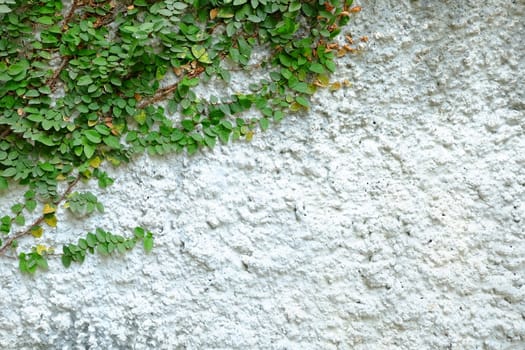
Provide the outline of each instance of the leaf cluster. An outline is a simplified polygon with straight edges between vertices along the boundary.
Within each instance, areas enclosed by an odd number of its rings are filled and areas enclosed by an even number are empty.
[[[73,1],[70,7],[64,8],[62,1],[0,0],[0,196],[14,183],[27,188],[23,202],[14,206],[11,214],[0,216],[0,255],[15,250],[19,239],[25,236],[41,237],[45,230],[44,223],[51,227],[57,226],[56,207],[63,204],[76,216],[82,217],[105,208],[91,192],[74,192],[73,187],[80,181],[86,183],[94,179],[102,190],[114,182],[102,168],[109,165],[117,166],[144,152],[154,155],[183,152],[190,156],[202,149],[240,139],[250,141],[258,130],[266,130],[272,122],[279,122],[288,114],[309,109],[311,96],[318,88],[329,86],[329,75],[336,70],[335,58],[353,49],[334,49],[333,41],[358,7],[351,7],[352,0],[181,0]],[[252,52],[264,47],[271,54],[256,65],[270,72],[269,78],[253,82],[247,91],[205,99],[197,95],[196,87],[207,82],[229,83],[233,69],[249,73],[253,69]],[[93,233],[77,244],[66,245],[61,256],[68,261],[83,261],[86,252],[97,249],[101,254],[127,250],[126,242],[108,233],[100,234],[102,241]],[[20,258],[27,270],[38,265],[39,258],[32,252]],[[43,206],[43,213],[26,226],[28,214],[34,214],[38,203]],[[151,249],[152,237],[149,232],[143,237],[146,250]],[[15,233],[14,226],[22,228]]]
[[[93,254],[97,253],[103,256],[108,256],[116,253],[123,254],[132,249],[138,241],[142,241],[145,252],[150,252],[153,247],[153,235],[150,231],[146,232],[143,228],[138,227],[134,229],[134,236],[130,238],[126,238],[120,235],[115,235],[97,227],[95,233],[88,232],[85,238],[80,238],[76,244],[63,245],[63,252],[61,257],[62,263],[65,267],[69,267],[73,262],[83,263],[88,253]]]
[[[90,192],[86,192],[82,193],[78,192],[73,192],[68,196],[64,206],[69,209],[71,213],[78,217],[82,217],[91,214],[96,211],[103,212],[104,208],[103,203],[99,202],[96,196]]]

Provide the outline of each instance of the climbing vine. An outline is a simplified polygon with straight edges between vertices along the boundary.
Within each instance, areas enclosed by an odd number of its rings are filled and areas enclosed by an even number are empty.
[[[60,257],[64,266],[83,261],[88,254],[123,254],[140,242],[147,252],[153,248],[153,233],[139,227],[127,236],[116,235],[99,228],[56,249],[37,243],[49,228],[58,225],[57,210],[60,205],[77,217],[84,217],[105,210],[93,193],[77,191],[80,182],[105,188],[115,182],[103,169],[129,162],[135,155],[147,152],[152,155],[183,152],[189,157],[202,148],[239,139],[251,140],[256,130],[266,130],[272,122],[278,122],[288,114],[309,108],[310,96],[320,87],[338,88],[342,84],[330,81],[329,75],[336,70],[335,59],[355,50],[350,35],[335,42],[352,13],[361,10],[349,0],[133,0],[72,0],[66,4],[55,0],[0,0],[0,196],[6,194],[15,185],[24,189],[22,198],[0,217],[0,256],[18,259],[21,271],[29,273],[48,268],[47,260],[54,256]],[[197,94],[197,86],[213,80],[228,84],[233,70],[249,71],[260,67],[269,72],[268,78],[252,82],[247,90],[224,96],[213,96],[207,99]],[[268,53],[255,64],[251,56],[254,50]],[[30,251],[19,252],[22,239]]]

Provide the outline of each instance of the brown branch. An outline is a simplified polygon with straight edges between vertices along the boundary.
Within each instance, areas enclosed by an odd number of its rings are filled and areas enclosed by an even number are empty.
[[[45,215],[43,214],[35,220],[26,230],[18,232],[11,236],[7,238],[4,244],[0,248],[0,256],[4,254],[5,250],[11,246],[12,242],[22,237],[30,234],[33,227],[38,225],[42,223],[45,219]],[[58,206],[71,192],[76,185],[79,181],[82,175],[78,175],[73,182],[70,183],[64,193],[61,195],[59,199],[53,203]]]
[[[73,4],[72,4],[70,9],[68,13],[64,19],[62,23],[62,31],[64,32],[67,28],[67,26],[73,16],[75,11],[82,5],[82,1],[84,0],[74,0]]]
[[[0,135],[0,139],[3,139],[9,135],[12,131],[9,127],[5,129]]]
[[[45,85],[49,86],[50,87],[52,91],[54,91],[60,74],[70,60],[70,57],[66,56],[64,57],[63,57],[59,67],[55,70],[52,76],[46,81]]]
[[[176,90],[180,82],[178,82],[163,88],[158,89],[152,97],[146,100],[145,100],[138,104],[137,108],[141,109],[153,104],[161,101],[165,99]],[[194,78],[200,75],[205,72],[205,68],[198,65],[190,71],[184,77],[190,78]],[[224,52],[220,52],[219,55],[222,60],[228,55]]]
[[[161,101],[165,99],[176,90],[180,82],[178,82],[163,88],[158,89],[152,97],[146,100],[145,100],[138,104],[137,108],[141,109],[153,104]],[[205,72],[205,68],[198,65],[190,71],[184,77],[190,78],[194,78],[200,75]],[[228,55],[224,52],[220,52],[219,55],[222,60]]]
[[[95,29],[105,25],[109,24],[115,20],[119,13],[126,10],[126,6],[122,4],[118,4],[112,11],[105,15],[99,16],[95,19],[94,26]],[[71,58],[70,56],[64,56],[58,68],[54,72],[52,76],[46,81],[46,85],[50,87],[52,91],[55,91],[56,85],[60,74],[69,62]],[[68,13],[64,19],[62,23],[62,32],[66,31],[69,23],[72,19],[76,10],[82,6],[85,5],[84,0],[75,0],[72,5]]]
[[[178,82],[163,88],[158,89],[152,97],[139,103],[137,107],[140,109],[144,108],[150,105],[165,99],[176,90],[180,82]],[[204,67],[199,66],[195,69],[186,75],[185,77],[190,78],[190,79],[198,76],[205,71]]]
[[[152,104],[160,101],[164,99],[176,90],[179,84],[179,82],[178,82],[169,86],[159,89],[154,95],[154,96],[149,99],[143,101],[139,103],[137,107],[140,109],[144,108]]]
[[[48,79],[46,81],[45,85],[49,86],[53,92],[55,90],[56,84],[59,76],[62,71],[70,60],[70,58],[66,56],[67,57],[62,57],[62,60],[58,68],[54,72],[52,76]],[[62,32],[64,32],[68,29],[68,25],[72,18],[75,12],[82,4],[82,0],[74,0],[72,4],[70,9],[65,17],[62,22]]]
[[[98,17],[94,23],[93,26],[95,29],[109,24],[113,22],[117,17],[120,13],[127,11],[127,5],[124,3],[120,2],[115,5],[114,6],[111,11],[104,15]]]

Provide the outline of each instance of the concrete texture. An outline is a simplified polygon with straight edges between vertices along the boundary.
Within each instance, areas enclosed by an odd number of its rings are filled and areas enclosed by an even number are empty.
[[[84,221],[64,220],[43,242],[58,242],[100,226],[118,234],[140,224],[157,233],[155,250],[147,256],[139,249],[124,257],[110,260],[92,257],[83,265],[65,270],[54,260],[50,272],[31,278],[18,274],[14,261],[0,261],[0,349],[407,349],[500,350],[525,349],[525,2],[521,0],[455,1],[361,0],[362,11],[347,29],[354,37],[369,36],[362,52],[340,60],[336,79],[352,81],[353,87],[315,95],[310,113],[289,118],[247,144],[240,142],[191,157],[140,158],[128,167],[113,172],[118,183],[98,194],[108,211]]]

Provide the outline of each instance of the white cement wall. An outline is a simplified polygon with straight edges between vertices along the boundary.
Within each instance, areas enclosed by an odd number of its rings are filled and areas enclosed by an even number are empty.
[[[321,91],[314,99],[314,108],[306,115],[291,117],[247,144],[242,142],[192,156],[142,157],[127,168],[116,171],[117,184],[98,194],[108,211],[89,220],[61,222],[42,242],[60,241],[101,226],[117,234],[141,224],[157,233],[155,251],[145,256],[140,248],[120,259],[89,258],[84,265],[63,269],[58,261],[51,262],[51,272],[31,278],[18,274],[14,261],[0,261],[0,349],[409,349],[498,350],[525,349],[525,2],[521,0],[360,0],[364,10],[348,28],[354,37],[370,36],[365,52],[340,60],[337,78],[353,81],[353,88],[333,92]]]

